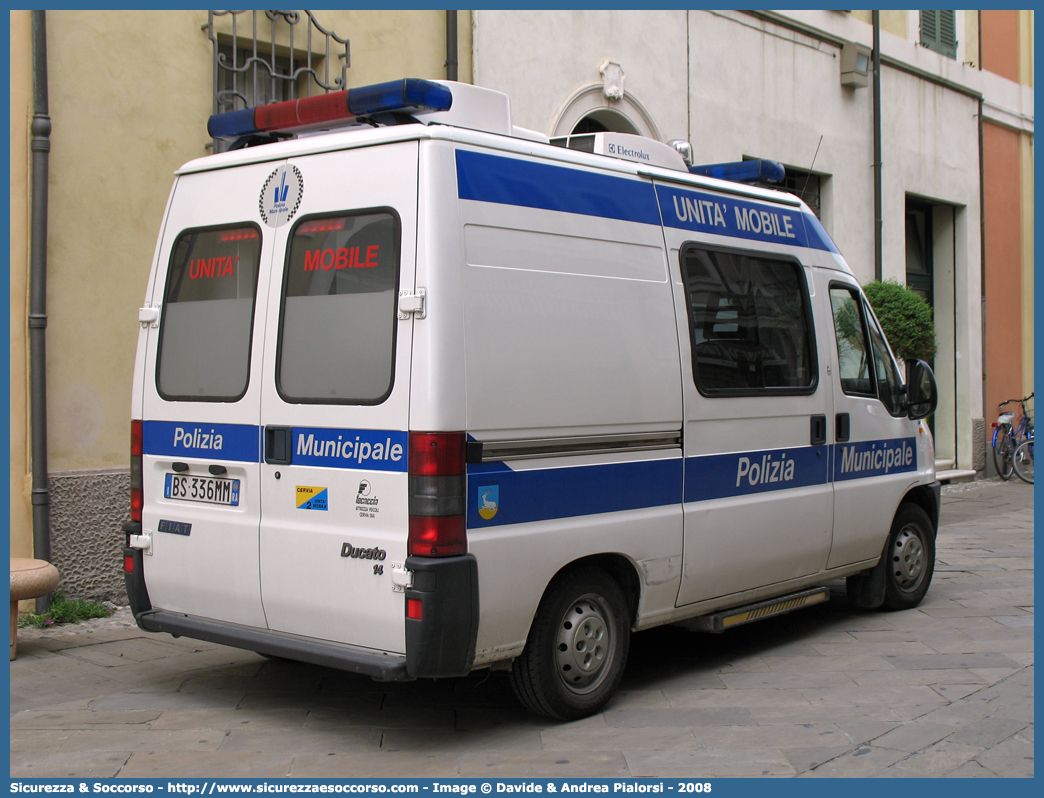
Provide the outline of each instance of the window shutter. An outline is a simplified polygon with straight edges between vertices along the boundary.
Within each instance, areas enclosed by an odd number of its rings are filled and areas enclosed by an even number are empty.
[[[956,12],[952,10],[921,10],[920,15],[920,43],[924,46],[950,58],[956,58],[957,43],[956,36]]]

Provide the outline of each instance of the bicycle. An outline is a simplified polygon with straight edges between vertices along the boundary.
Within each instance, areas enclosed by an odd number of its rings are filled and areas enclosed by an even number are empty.
[[[1031,428],[1029,438],[1021,443],[1015,450],[1012,457],[1013,466],[1015,474],[1024,481],[1030,484],[1034,484],[1034,442],[1032,429]]]
[[[1020,405],[1022,414],[1017,424],[1013,424],[1014,412],[1003,412],[992,425],[994,429],[992,442],[994,462],[999,476],[1004,480],[1009,480],[1014,470],[1013,455],[1018,446],[1032,437],[1033,427],[1031,411],[1026,409],[1026,402],[1034,397],[1034,392],[1022,399],[1010,399],[999,404],[999,409],[1016,402]]]

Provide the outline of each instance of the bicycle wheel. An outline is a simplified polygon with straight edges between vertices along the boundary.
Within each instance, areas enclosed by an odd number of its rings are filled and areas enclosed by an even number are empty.
[[[1012,461],[1015,474],[1024,481],[1030,484],[1034,484],[1034,462],[1033,439],[1029,439],[1022,442],[1015,450],[1012,456]]]
[[[1006,480],[1010,479],[1013,471],[1012,456],[1012,448],[1010,434],[1007,428],[998,429],[994,440],[993,453],[994,460],[997,472],[1001,479]]]

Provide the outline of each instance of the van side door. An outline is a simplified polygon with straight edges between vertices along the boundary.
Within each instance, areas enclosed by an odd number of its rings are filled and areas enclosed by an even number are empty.
[[[829,403],[829,387],[820,385],[816,341],[806,268],[793,258],[769,252],[734,249],[688,241],[679,248],[681,311],[689,341],[682,344],[685,391],[685,541],[680,606],[814,574],[823,568],[830,543],[831,509],[825,418]]]
[[[777,202],[660,182],[656,187],[675,296],[680,342],[684,409],[684,537],[683,576],[677,604],[681,606],[774,585],[820,572],[825,567],[832,531],[832,508],[827,431],[832,395],[822,379],[813,310],[816,286],[801,259],[811,245],[798,199],[781,197]]]

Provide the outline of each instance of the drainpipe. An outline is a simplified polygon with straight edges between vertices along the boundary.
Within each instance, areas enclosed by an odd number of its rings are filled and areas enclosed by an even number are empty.
[[[47,227],[48,203],[48,175],[51,123],[48,113],[48,94],[45,10],[32,10],[34,113],[31,126],[32,180],[30,297],[28,321],[30,345],[30,387],[32,458],[32,493],[34,558],[51,560],[47,448],[46,370],[45,331],[47,324],[46,305]],[[50,594],[36,599],[36,613],[46,612],[50,604]]]
[[[880,44],[880,26],[879,11],[875,10],[872,13],[873,36],[872,64],[874,79],[873,84],[874,168],[874,204],[875,230],[874,234],[875,260],[875,280],[879,281],[883,280],[883,231],[881,137]]]
[[[458,81],[458,59],[457,26],[457,10],[446,10],[446,40],[447,58],[446,62],[447,80],[454,81]]]
[[[984,102],[981,95],[978,102],[979,179],[980,183],[979,197],[980,203],[980,280],[981,302],[981,347],[982,369],[982,396],[984,420],[983,443],[984,453],[988,436],[986,432],[986,421],[989,417],[989,409],[987,405],[986,320],[987,309],[986,305],[987,295],[986,272],[986,243],[984,169]],[[984,461],[983,474],[988,475],[989,471],[988,466]],[[981,45],[979,59],[981,64]]]

